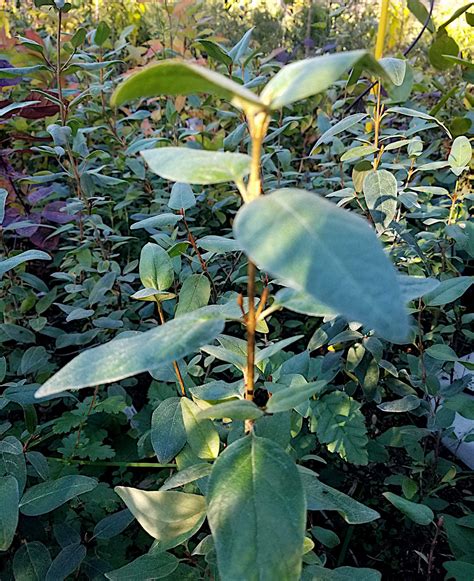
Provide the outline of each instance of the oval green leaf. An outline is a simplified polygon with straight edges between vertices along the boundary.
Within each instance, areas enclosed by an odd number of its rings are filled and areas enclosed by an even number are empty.
[[[51,257],[46,253],[42,251],[38,250],[29,250],[2,261],[0,263],[0,278],[8,271],[14,268],[25,262],[32,260],[51,260]]]
[[[111,98],[111,105],[117,107],[134,99],[164,95],[187,95],[201,93],[207,93],[227,99],[235,106],[241,109],[261,109],[265,108],[257,95],[237,83],[218,73],[197,65],[183,61],[171,59],[146,67],[130,76],[118,86]]]
[[[282,278],[286,285],[307,292],[316,299],[352,321],[358,321],[377,331],[382,336],[391,341],[404,341],[408,333],[408,319],[395,270],[385,253],[373,230],[366,221],[354,214],[342,209],[314,194],[302,190],[284,189],[246,204],[240,209],[234,222],[235,237],[247,253],[262,269]]]
[[[273,110],[282,108],[284,106],[324,91],[355,65],[359,64],[384,77],[386,76],[384,69],[376,62],[367,50],[357,50],[320,56],[295,62],[283,67],[269,82],[264,88],[261,94],[261,100]]]
[[[209,280],[204,274],[193,274],[186,279],[183,284],[178,296],[178,303],[176,309],[175,316],[179,317],[185,314],[207,305],[210,298],[211,288]]]
[[[428,525],[433,521],[434,515],[432,510],[428,506],[421,504],[409,501],[391,492],[386,492],[382,494],[389,502],[415,523],[422,525]]]
[[[168,289],[173,284],[174,274],[173,267],[171,259],[166,251],[157,244],[147,243],[142,249],[140,257],[139,268],[140,279],[144,287],[164,291]]]
[[[168,463],[177,455],[186,443],[186,436],[180,402],[180,398],[172,397],[161,402],[159,406],[153,412],[151,423],[151,442],[154,450],[160,463]]]
[[[207,497],[208,507],[208,519],[216,549],[219,572],[223,581],[233,581],[237,579],[300,579],[306,516],[306,505],[301,480],[295,465],[288,455],[273,441],[255,436],[248,436],[230,445],[215,463],[209,480]]]
[[[205,518],[206,510],[206,503],[203,496],[173,491],[147,491],[134,488],[117,486],[115,490],[146,532],[156,539],[164,543],[171,543],[176,539],[193,533],[201,526]]]
[[[211,421],[208,419],[201,419],[199,416],[201,409],[189,398],[181,397],[181,406],[184,424],[187,436],[187,440],[192,450],[197,457],[204,460],[213,460],[218,457],[220,445],[219,435]]]
[[[299,386],[299,385],[286,388],[273,394],[270,398],[265,409],[269,413],[276,413],[286,411],[294,408],[308,400],[315,394],[321,391],[327,384],[327,382],[322,380],[303,385]]]
[[[38,398],[72,389],[79,389],[120,380],[155,368],[159,365],[180,359],[198,349],[203,345],[215,339],[223,331],[224,323],[218,312],[198,310],[166,323],[156,328],[141,334],[123,339],[119,338],[100,346],[85,351],[76,357],[49,379],[34,395]]]
[[[169,553],[163,552],[164,553],[157,552],[143,555],[124,566],[119,569],[105,573],[105,577],[112,581],[133,581],[154,580],[167,577],[177,569],[179,562],[175,556]]]
[[[244,177],[249,174],[251,158],[246,154],[226,152],[220,152],[200,150],[183,147],[165,147],[156,149],[142,151],[141,154],[149,166],[152,172],[167,180],[192,184],[205,185],[232,181],[241,182]]]
[[[382,169],[380,170],[374,170],[370,172],[365,176],[363,184],[363,191],[367,206],[376,224],[388,227],[397,213],[397,181],[393,174],[386,170]]]
[[[97,486],[97,480],[86,476],[76,475],[65,476],[53,481],[49,481],[33,486],[27,490],[21,499],[19,507],[22,514],[29,516],[36,516],[45,514],[61,506],[78,495],[83,494],[92,490]]]
[[[19,491],[17,479],[10,475],[0,477],[0,551],[6,551],[12,543],[18,522]]]
[[[255,420],[264,415],[263,411],[252,402],[245,400],[235,400],[227,402],[214,405],[199,412],[198,417],[200,419],[217,419],[230,418],[236,420],[244,420],[248,419]]]

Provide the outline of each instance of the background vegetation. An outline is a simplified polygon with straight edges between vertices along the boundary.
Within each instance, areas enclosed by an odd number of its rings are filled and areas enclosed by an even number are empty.
[[[373,295],[365,317],[363,295],[341,315],[318,296],[300,295],[284,284],[286,271],[259,254],[255,290],[257,356],[255,398],[249,412],[245,333],[251,309],[247,255],[254,257],[252,241],[266,231],[275,250],[288,243],[294,262],[305,256],[312,237],[288,236],[283,212],[263,211],[250,236],[234,226],[247,191],[240,174],[218,182],[186,179],[194,167],[177,151],[171,171],[151,158],[164,147],[183,147],[189,152],[242,154],[243,164],[256,139],[243,113],[224,93],[173,94],[172,83],[151,95],[137,89],[136,98],[109,104],[118,85],[143,66],[179,57],[209,68],[257,94],[285,66],[300,60],[373,47],[381,27],[378,4],[353,0],[343,2],[163,1],[20,2],[0,0],[0,313],[0,579],[16,581],[74,579],[234,579],[222,562],[221,537],[204,505],[217,495],[214,466],[224,466],[231,446],[245,446],[250,419],[258,442],[272,442],[272,455],[290,462],[284,470],[260,469],[257,510],[266,511],[272,525],[253,545],[281,560],[276,532],[300,495],[307,507],[301,579],[474,579],[473,470],[456,455],[474,441],[472,379],[472,264],[473,252],[471,143],[474,130],[472,57],[474,13],[473,3],[435,2],[431,19],[428,2],[391,0],[381,69],[351,65],[325,87],[286,102],[270,113],[259,169],[264,194],[283,187],[309,190],[370,223],[401,278],[395,283],[410,317],[411,335],[398,342],[371,323],[387,289]],[[153,358],[169,350],[170,359],[120,376],[113,339],[135,339],[164,325],[175,333],[160,341]],[[126,490],[183,494],[194,503],[184,519],[181,504],[149,507],[155,525],[148,527]],[[214,304],[227,328],[189,339],[186,352],[172,351],[189,332],[201,333],[199,312]],[[350,243],[358,269],[368,294],[379,287],[371,254]],[[328,278],[341,240],[348,240],[346,231],[328,231]],[[152,345],[145,340],[123,363],[131,367]],[[272,485],[294,469],[296,480],[272,494]],[[84,367],[68,376],[63,367],[81,354]],[[232,535],[248,534],[246,518],[234,525]],[[106,351],[88,350],[106,344],[113,355],[104,372]],[[272,560],[261,569],[275,578]],[[96,369],[103,381],[87,382]],[[217,156],[207,171],[219,169]],[[52,389],[35,398],[40,386]],[[233,172],[230,160],[220,170]],[[461,419],[468,428],[454,429]]]

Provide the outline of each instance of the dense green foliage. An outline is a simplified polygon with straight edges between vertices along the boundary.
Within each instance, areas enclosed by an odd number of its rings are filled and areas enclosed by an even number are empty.
[[[19,30],[17,38],[1,37],[0,170],[0,311],[0,548],[2,580],[114,579],[331,580],[395,578],[470,581],[474,578],[474,529],[472,472],[451,452],[474,441],[474,431],[455,432],[455,420],[474,420],[471,349],[473,315],[470,308],[474,246],[470,173],[473,129],[472,67],[448,32],[450,22],[434,23],[419,2],[407,2],[412,14],[426,25],[430,49],[412,60],[399,54],[376,61],[368,50],[327,51],[283,65],[261,51],[250,30],[233,46],[190,27],[146,57],[131,28],[113,30],[105,21],[66,33],[72,5],[61,0],[34,0],[47,19],[44,30]],[[451,16],[474,24],[471,3]]]

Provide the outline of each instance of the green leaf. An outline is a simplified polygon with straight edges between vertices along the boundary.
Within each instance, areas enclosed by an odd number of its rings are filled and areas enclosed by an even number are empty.
[[[5,208],[8,195],[8,192],[4,188],[0,188],[0,225],[2,224],[4,219],[5,213]]]
[[[49,481],[33,486],[27,490],[21,499],[19,507],[22,514],[29,516],[36,516],[48,513],[69,501],[77,496],[93,490],[97,485],[97,480],[86,476],[74,475],[65,476],[53,481]]]
[[[273,394],[270,398],[266,406],[266,411],[269,413],[276,413],[286,411],[292,409],[309,400],[313,395],[321,392],[326,387],[327,383],[326,381],[317,381],[302,385],[298,385],[283,389]]]
[[[199,349],[202,345],[214,340],[223,331],[224,323],[218,312],[198,310],[166,323],[156,328],[141,334],[123,339],[118,338],[110,342],[83,352],[72,360],[45,383],[36,393],[37,398],[62,392],[68,389],[79,389],[120,380],[153,369],[162,364],[178,360]]]
[[[112,514],[108,515],[98,522],[94,528],[93,534],[93,538],[105,540],[111,539],[125,530],[133,521],[134,517],[128,509],[124,509]]]
[[[235,107],[246,110],[256,110],[263,109],[264,105],[257,95],[237,83],[218,73],[197,65],[178,60],[168,60],[146,67],[129,77],[119,85],[112,96],[111,101],[112,106],[117,107],[129,101],[139,98],[166,95],[187,95],[201,93],[207,93],[228,99]]]
[[[378,571],[369,568],[345,566],[334,569],[327,569],[317,565],[313,565],[305,569],[304,573],[307,573],[307,576],[303,575],[301,581],[381,581],[382,577]]]
[[[440,283],[437,279],[402,275],[398,275],[398,280],[405,303],[421,297],[432,291],[438,287]]]
[[[335,311],[331,309],[326,305],[316,300],[310,295],[302,291],[300,291],[290,288],[283,288],[276,293],[274,302],[272,306],[276,307],[280,305],[290,310],[298,313],[307,314],[316,317],[322,317],[336,315]]]
[[[386,57],[379,60],[379,64],[383,67],[386,72],[388,77],[393,84],[397,87],[401,86],[404,81],[407,68],[407,61],[402,59],[394,58],[390,57]]]
[[[278,109],[297,101],[322,92],[328,88],[354,66],[359,64],[385,77],[385,71],[373,58],[367,50],[357,50],[320,56],[295,62],[283,67],[268,83],[264,88],[260,96],[263,102],[273,110]]]
[[[51,257],[46,253],[42,251],[38,250],[29,250],[2,261],[0,263],[0,279],[8,271],[15,268],[21,264],[28,261],[33,260],[51,260]]]
[[[192,450],[197,457],[204,460],[214,460],[219,455],[220,442],[219,435],[211,421],[207,419],[200,419],[199,415],[201,410],[190,398],[182,397],[180,401],[185,429],[187,436],[187,440]]]
[[[337,534],[330,530],[317,526],[311,528],[311,532],[315,539],[317,540],[326,547],[330,548],[334,548],[340,544],[340,540]]]
[[[470,9],[473,5],[474,7],[474,2],[470,2],[457,9],[440,27],[440,29],[444,29],[445,28],[455,20]]]
[[[336,391],[320,397],[313,405],[313,412],[316,423],[316,432],[320,442],[326,444],[329,451],[337,453],[346,461],[360,465],[366,465],[368,461],[367,445],[368,441],[364,417],[360,410],[361,405],[343,392]]]
[[[81,27],[77,29],[77,30],[74,34],[70,41],[70,42],[74,48],[77,48],[84,43],[85,40],[87,35],[87,31],[85,28]]]
[[[470,420],[474,420],[474,398],[470,395],[463,393],[459,393],[459,394],[446,398],[444,402],[445,407],[456,412],[465,418]]]
[[[44,71],[48,70],[47,65],[34,65],[32,66],[20,67],[4,68],[0,68],[0,78],[13,78],[31,75],[39,71]]]
[[[176,397],[172,397],[164,400],[160,404],[153,412],[151,423],[151,442],[154,450],[160,463],[168,463],[177,455],[186,443],[186,436],[180,402],[180,398]]]
[[[24,107],[28,107],[32,105],[40,103],[40,101],[28,101],[24,102],[16,103],[11,103],[11,104],[0,109],[0,117],[2,117],[12,111],[24,108]],[[3,216],[0,220],[0,224],[1,224],[3,220]],[[6,192],[6,190],[2,189],[3,192]]]
[[[212,235],[207,235],[197,241],[197,245],[207,251],[212,252],[218,254],[224,254],[228,252],[236,252],[242,250],[240,246],[237,241],[231,238],[227,238],[222,236]]]
[[[10,475],[0,477],[0,551],[6,551],[10,546],[14,537],[18,522],[19,492],[17,479]]]
[[[80,543],[74,543],[65,546],[54,559],[46,574],[45,581],[63,581],[70,575],[77,570],[86,556],[87,552],[86,547]]]
[[[163,291],[159,291],[155,289],[151,288],[144,288],[129,296],[136,300],[149,301],[149,302],[158,300],[160,302],[173,299],[176,295],[174,293]]]
[[[92,42],[97,46],[102,46],[107,40],[111,34],[111,30],[107,23],[102,20],[98,25],[92,36]]]
[[[407,517],[414,522],[421,525],[428,525],[433,521],[434,515],[432,510],[427,506],[422,504],[409,501],[391,492],[386,492],[382,494],[387,500]]]
[[[234,63],[238,63],[248,50],[249,45],[252,33],[253,33],[254,27],[252,27],[244,33],[244,34],[240,39],[228,52],[229,55]]]
[[[474,277],[462,276],[441,281],[441,283],[432,291],[423,296],[424,301],[427,306],[441,306],[454,301],[461,297],[470,287],[474,281]]]
[[[246,204],[240,209],[234,222],[234,236],[247,253],[262,269],[282,278],[286,285],[305,292],[350,320],[360,322],[376,330],[381,336],[392,341],[404,341],[408,333],[408,321],[395,271],[372,229],[365,220],[354,214],[342,209],[318,196],[302,190],[283,189]]]
[[[208,485],[208,520],[215,545],[220,576],[223,581],[246,579],[300,579],[305,531],[306,511],[303,487],[293,460],[273,441],[251,435],[232,443],[215,462]]]
[[[175,183],[172,188],[170,197],[168,205],[171,209],[178,210],[186,210],[191,208],[196,205],[196,200],[192,189],[189,184],[181,183]]]
[[[105,573],[105,577],[112,581],[137,581],[161,579],[167,577],[176,570],[179,564],[179,560],[174,555],[164,552],[157,552],[143,555],[132,561],[119,569]]]
[[[379,150],[377,146],[371,145],[361,145],[350,149],[343,154],[340,158],[342,162],[353,161],[365,157],[374,153]]]
[[[182,542],[198,530],[204,521],[206,513],[206,503],[203,496],[173,491],[146,491],[133,488],[119,486],[114,489],[147,533],[164,544],[173,543],[178,539]]]
[[[204,274],[193,274],[186,279],[183,284],[178,296],[178,303],[176,309],[175,316],[178,317],[207,305],[209,301],[210,297],[211,288],[209,280]]]
[[[410,117],[419,118],[424,120],[431,121],[437,124],[445,130],[449,137],[452,137],[449,131],[445,125],[435,117],[423,112],[416,110],[404,107],[391,107],[386,110],[386,113],[395,113],[406,116]]]
[[[400,399],[380,404],[376,407],[385,412],[397,413],[401,413],[411,411],[418,408],[421,404],[421,400],[417,396],[413,395],[406,395]]]
[[[209,57],[227,66],[232,65],[232,59],[229,55],[227,51],[219,44],[210,40],[206,39],[196,39],[196,43],[202,46],[202,47]]]
[[[130,226],[130,230],[153,228],[160,229],[165,227],[174,226],[182,219],[181,215],[170,213],[162,213],[156,216],[151,216],[140,221],[136,222]]]
[[[362,524],[374,521],[380,517],[379,513],[357,501],[349,496],[319,481],[315,473],[305,468],[300,468],[300,473],[303,483],[307,500],[308,510],[323,511],[337,511],[344,519],[348,524]]]
[[[326,143],[332,139],[336,135],[352,127],[357,124],[369,115],[365,113],[358,113],[349,116],[343,119],[335,124],[322,134],[313,147],[310,153],[311,156],[317,148],[323,143]]]
[[[365,176],[363,184],[363,191],[367,206],[375,222],[387,228],[397,214],[397,181],[393,174],[385,169],[371,171]]]
[[[472,147],[468,138],[465,135],[456,137],[452,145],[448,160],[450,166],[453,173],[457,176],[461,175],[462,172],[469,167],[470,162],[472,158]]]
[[[425,350],[425,354],[437,360],[444,361],[456,362],[460,359],[458,357],[452,348],[445,344],[435,344]]]
[[[165,147],[142,151],[141,154],[153,172],[161,177],[171,181],[204,185],[233,181],[240,182],[250,171],[250,163],[251,159],[248,155],[239,153],[198,150],[185,147]]]
[[[474,564],[467,562],[456,560],[458,561],[451,561],[443,563],[443,567],[446,569],[447,573],[445,579],[448,580],[454,579],[456,581],[472,581],[474,578]]]
[[[13,572],[15,581],[45,581],[46,574],[51,564],[51,558],[49,550],[40,542],[35,541],[23,544],[16,552],[13,558]]]
[[[456,63],[444,57],[447,55],[457,57],[459,53],[459,47],[455,40],[446,33],[439,33],[431,45],[428,52],[429,59],[431,63],[436,69],[444,71],[453,67]]]
[[[418,20],[423,25],[428,21],[427,28],[432,34],[437,30],[429,14],[428,10],[422,1],[423,0],[407,0],[407,6],[410,11]]]
[[[140,279],[144,287],[164,291],[168,289],[173,283],[174,275],[172,262],[167,252],[157,244],[147,243],[142,249],[140,257],[139,268]]]
[[[176,473],[165,481],[165,482],[159,490],[164,491],[183,486],[187,484],[208,476],[211,472],[212,466],[207,463],[198,463],[183,469]]]
[[[198,417],[200,419],[217,419],[230,418],[234,420],[244,420],[248,419],[255,420],[264,415],[263,411],[252,402],[245,400],[235,400],[214,405],[199,412]]]

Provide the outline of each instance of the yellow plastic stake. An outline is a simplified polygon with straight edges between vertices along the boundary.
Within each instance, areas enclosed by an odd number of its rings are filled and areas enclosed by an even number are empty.
[[[388,21],[389,12],[390,0],[381,0],[381,5],[379,21],[376,41],[375,52],[375,57],[378,61],[378,59],[382,58],[383,54]]]
[[[380,14],[379,19],[376,42],[374,55],[377,60],[383,57],[385,40],[387,29],[389,14],[390,0],[381,0]],[[373,127],[372,121],[366,121],[366,132],[370,133]],[[375,95],[376,93],[376,89],[373,89],[372,93]]]

